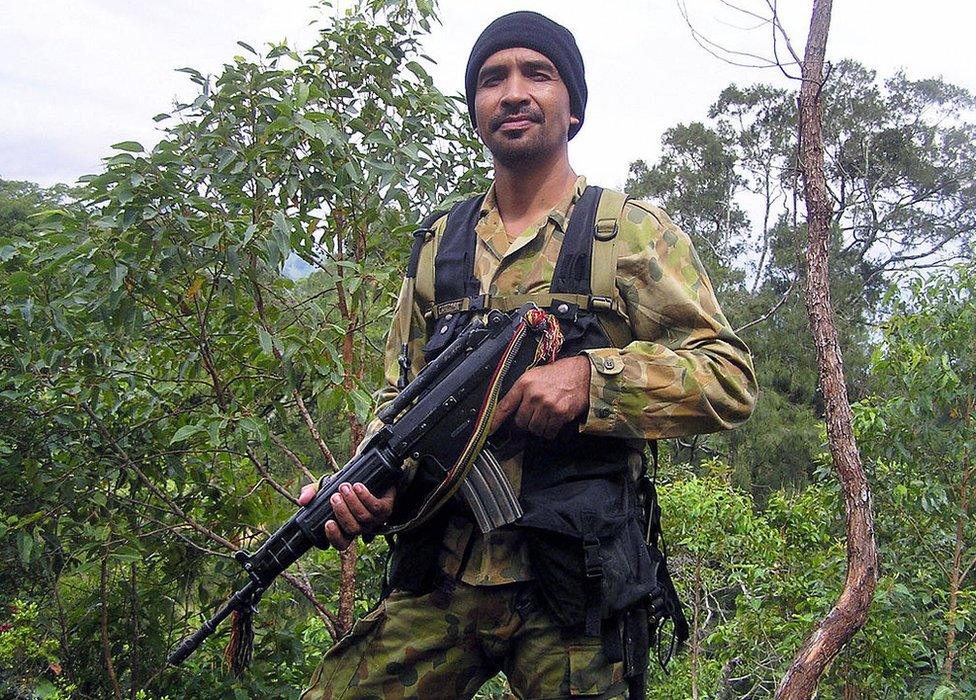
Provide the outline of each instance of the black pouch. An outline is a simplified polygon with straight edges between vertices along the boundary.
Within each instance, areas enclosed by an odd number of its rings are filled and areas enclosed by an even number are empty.
[[[392,590],[398,589],[417,594],[429,593],[434,588],[438,569],[436,565],[437,557],[444,535],[445,521],[440,518],[435,518],[413,530],[388,537],[389,551],[381,598],[386,598]]]
[[[524,529],[531,564],[541,596],[554,620],[563,627],[583,627],[587,635],[599,635],[602,622],[648,596],[657,589],[654,568],[641,532],[633,491],[622,474],[611,478],[574,481],[531,493],[522,499],[525,512],[518,525]]]

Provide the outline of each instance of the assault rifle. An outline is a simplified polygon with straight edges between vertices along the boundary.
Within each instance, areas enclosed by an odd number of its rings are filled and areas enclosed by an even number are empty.
[[[400,527],[418,524],[461,491],[483,533],[515,521],[523,513],[511,486],[490,450],[483,450],[495,403],[524,371],[542,359],[554,360],[560,342],[556,320],[530,304],[511,314],[491,311],[483,322],[472,323],[407,385],[378,416],[384,425],[347,464],[323,483],[312,501],[300,509],[252,554],[241,550],[234,555],[250,579],[196,632],[183,640],[167,661],[178,666],[233,612],[245,618],[243,634],[250,636],[250,619],[261,596],[275,579],[313,546],[327,548],[323,525],[335,516],[329,500],[342,483],[363,483],[374,495],[384,492],[403,478],[405,460],[412,457],[420,466],[415,482],[435,485],[419,510]],[[246,667],[250,654],[250,639],[244,643],[244,659],[234,664],[235,669]]]

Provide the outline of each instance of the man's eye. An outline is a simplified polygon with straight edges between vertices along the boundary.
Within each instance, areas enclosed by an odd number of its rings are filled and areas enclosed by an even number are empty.
[[[533,80],[540,81],[546,81],[551,79],[550,74],[539,72],[532,75]]]

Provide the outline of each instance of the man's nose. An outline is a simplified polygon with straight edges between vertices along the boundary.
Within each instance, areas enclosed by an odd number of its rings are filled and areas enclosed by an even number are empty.
[[[526,104],[529,100],[529,96],[527,88],[527,84],[523,77],[517,75],[509,78],[505,83],[505,91],[502,97],[502,103],[506,106],[511,107]]]

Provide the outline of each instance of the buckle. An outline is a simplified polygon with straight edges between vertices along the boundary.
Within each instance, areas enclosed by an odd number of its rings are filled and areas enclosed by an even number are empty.
[[[603,572],[602,570],[603,566],[599,554],[599,540],[588,540],[584,542],[584,565],[587,579],[598,579],[602,578]]]
[[[592,296],[589,300],[589,310],[612,311],[614,307],[613,299],[609,297],[599,296]]]
[[[597,240],[606,241],[613,239],[617,234],[617,223],[616,219],[601,219],[596,222],[594,236]]]
[[[490,300],[490,294],[479,294],[479,295],[468,298],[469,306],[468,304],[467,310],[471,310],[480,311],[489,308]]]

